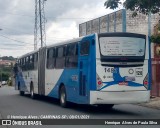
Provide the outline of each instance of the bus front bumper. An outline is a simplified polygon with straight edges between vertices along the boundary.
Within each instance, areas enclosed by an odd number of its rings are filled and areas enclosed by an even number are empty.
[[[123,104],[134,103],[138,103],[149,102],[150,98],[150,91],[125,91],[121,92],[115,91],[116,92],[102,91],[90,91],[90,104]]]

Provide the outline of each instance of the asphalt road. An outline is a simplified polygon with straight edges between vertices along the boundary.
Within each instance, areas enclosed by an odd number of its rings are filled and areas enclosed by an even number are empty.
[[[56,100],[51,98],[39,97],[35,100],[33,100],[28,96],[30,95],[20,96],[18,91],[14,90],[14,88],[12,87],[5,86],[0,88],[0,118],[5,119],[12,116],[26,116],[33,115],[31,116],[51,115],[55,115],[59,116],[68,115],[85,115],[89,116],[90,119],[160,119],[160,110],[153,109],[140,106],[131,104],[115,105],[112,110],[108,111],[106,110],[98,109],[97,107],[82,105],[77,105],[73,104],[68,108],[63,108],[59,106],[59,102]],[[102,128],[116,127],[114,126],[85,126],[81,125],[77,126],[71,126],[69,125],[65,126],[61,125],[57,126],[53,125],[54,126],[41,126],[44,127],[49,127],[64,128],[62,127],[69,128],[73,127],[80,128],[86,128],[84,127],[91,128],[95,128],[100,127],[98,128],[104,127]],[[18,126],[8,126],[8,128],[15,128]],[[140,126],[143,127],[148,128],[152,127],[151,125],[149,126]],[[120,128],[126,126],[117,126]],[[137,126],[128,126],[131,128]],[[157,128],[160,126],[152,126]],[[0,128],[4,128],[1,125]],[[23,126],[19,126],[20,128]]]

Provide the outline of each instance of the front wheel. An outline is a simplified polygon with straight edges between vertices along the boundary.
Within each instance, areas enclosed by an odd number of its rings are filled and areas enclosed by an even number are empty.
[[[66,90],[64,86],[63,85],[60,89],[60,97],[59,95],[60,101],[60,105],[63,107],[67,107],[67,103],[66,96],[67,98],[66,91]]]

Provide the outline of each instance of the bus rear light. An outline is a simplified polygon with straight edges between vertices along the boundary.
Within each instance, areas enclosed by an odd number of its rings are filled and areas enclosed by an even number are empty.
[[[148,85],[148,81],[144,81],[144,85]]]
[[[102,83],[102,81],[98,81],[98,85],[101,85]]]
[[[147,74],[143,81],[143,84],[146,89],[148,89],[148,84],[149,86],[148,79],[148,72]]]
[[[97,85],[97,90],[101,89],[103,85],[103,84],[101,79],[98,75],[97,73],[97,79],[96,77]]]

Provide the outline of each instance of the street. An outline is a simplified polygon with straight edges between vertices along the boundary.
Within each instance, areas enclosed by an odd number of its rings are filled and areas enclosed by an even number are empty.
[[[34,100],[29,97],[29,93],[24,96],[20,96],[18,91],[14,90],[14,88],[12,87],[4,86],[0,88],[0,118],[5,119],[9,116],[26,116],[33,115],[31,116],[50,115],[85,115],[89,116],[90,119],[160,119],[160,110],[153,109],[131,104],[115,105],[112,110],[109,111],[105,110],[101,110],[96,107],[89,106],[83,105],[73,105],[72,104],[70,108],[64,108],[60,107],[58,100],[54,100],[56,99],[41,97],[43,98],[38,98]],[[17,126],[10,126],[7,128],[12,128]],[[62,126],[56,126],[59,127],[64,127]],[[79,126],[77,127],[81,127],[83,126]],[[153,127],[157,127],[159,126],[155,126]],[[0,128],[2,127],[3,128],[1,125]],[[66,126],[69,127],[71,126]],[[86,126],[89,127],[91,126]],[[101,126],[104,127],[106,126]]]

